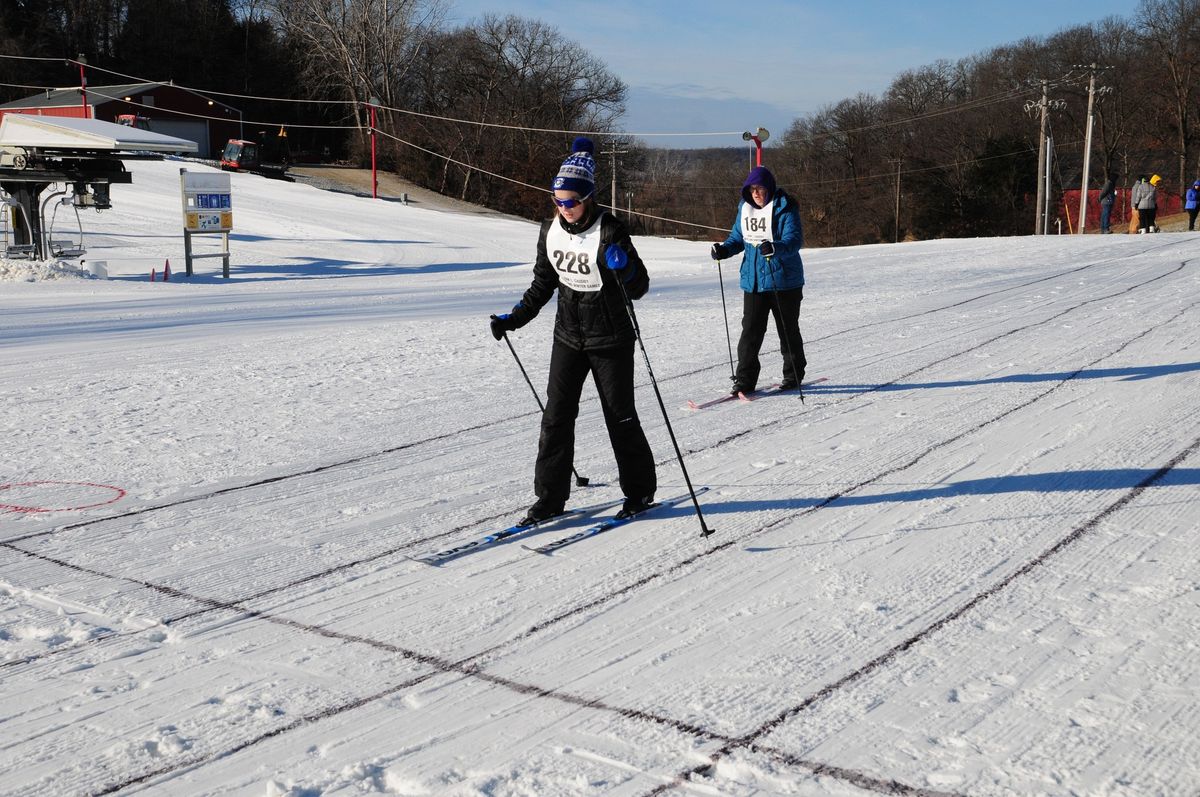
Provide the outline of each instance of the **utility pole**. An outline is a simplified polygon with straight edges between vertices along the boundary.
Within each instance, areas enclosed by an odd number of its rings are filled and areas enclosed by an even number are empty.
[[[370,125],[371,160],[372,174],[372,197],[378,199],[377,182],[376,134],[377,108],[380,102],[373,94],[368,101]]]
[[[899,243],[899,222],[901,199],[901,171],[902,159],[898,158],[888,159],[890,163],[895,163],[896,167],[895,194],[895,235],[894,242]]]
[[[627,154],[628,149],[618,149],[618,147],[625,146],[623,142],[614,139],[608,142],[609,150],[600,154],[607,154],[612,156],[611,187],[611,207],[615,217],[619,207],[617,188],[617,154]]]
[[[84,54],[81,52],[76,60],[79,68],[82,119],[90,118],[89,108],[87,100],[87,88],[85,68],[87,64],[87,60]]]
[[[1046,157],[1044,167],[1044,205],[1042,211],[1042,222],[1044,234],[1049,235],[1050,206],[1051,202],[1051,185],[1052,175],[1051,165],[1055,156],[1054,151],[1054,142],[1052,137],[1046,137]],[[1058,231],[1061,235],[1061,221],[1058,221]]]
[[[1066,104],[1058,100],[1051,101],[1048,97],[1048,80],[1041,80],[1042,92],[1041,100],[1036,102],[1030,101],[1025,104],[1024,109],[1028,115],[1037,110],[1040,114],[1040,122],[1037,183],[1035,235],[1048,234],[1048,220],[1043,209],[1049,201],[1049,193],[1048,186],[1050,175],[1048,160],[1047,142],[1048,114],[1051,107],[1060,108]]]
[[[1092,140],[1094,121],[1094,105],[1096,90],[1096,74],[1101,69],[1107,69],[1112,67],[1101,67],[1094,62],[1086,66],[1078,65],[1074,68],[1089,70],[1087,125],[1086,129],[1080,198],[1079,218],[1077,232],[1082,235],[1085,230]],[[1100,93],[1105,93],[1109,87],[1100,88]]]
[[[1042,97],[1039,103],[1026,103],[1025,109],[1028,114],[1035,108],[1040,109],[1040,120],[1036,203],[1037,211],[1035,226],[1035,235],[1044,234],[1042,209],[1044,201],[1044,175],[1043,171],[1046,153],[1046,133],[1048,121],[1048,81],[1042,80]]]

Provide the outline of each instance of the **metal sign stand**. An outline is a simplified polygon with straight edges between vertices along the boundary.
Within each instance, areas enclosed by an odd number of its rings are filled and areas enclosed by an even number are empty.
[[[222,258],[222,276],[228,280],[230,276],[229,232],[214,233],[220,235],[222,239],[222,252],[215,253],[194,254],[192,250],[192,235],[214,234],[212,233],[197,233],[184,229],[185,260],[186,273],[189,277],[193,275],[193,259],[212,258],[218,257]]]
[[[228,280],[230,273],[229,233],[232,228],[232,202],[230,176],[226,174],[192,173],[181,167],[180,171],[184,229],[185,259],[186,275],[193,276],[193,259],[221,257],[223,262],[222,276]],[[192,235],[220,235],[222,239],[222,251],[215,253],[193,254]]]

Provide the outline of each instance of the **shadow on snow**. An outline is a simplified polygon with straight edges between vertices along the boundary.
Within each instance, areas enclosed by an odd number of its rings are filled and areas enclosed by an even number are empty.
[[[1001,476],[957,481],[879,494],[841,496],[830,503],[840,506],[859,506],[976,496],[1008,494],[1017,492],[1054,493],[1123,490],[1133,489],[1158,471],[1152,469],[1122,468],[1118,469],[1096,469]],[[701,506],[705,516],[757,512],[801,510],[829,503],[830,496],[823,494],[793,498],[702,501]],[[1154,489],[1200,485],[1200,468],[1173,468],[1154,483]],[[695,513],[691,504],[681,504],[673,508],[655,513],[654,517],[680,517]],[[784,485],[758,485],[746,489],[770,488],[777,491]]]
[[[1132,366],[1119,368],[1087,369],[1077,372],[1052,372],[1041,374],[1016,374],[980,380],[959,380],[936,382],[898,383],[885,385],[824,383],[811,386],[804,391],[812,395],[822,394],[859,393],[871,391],[885,392],[966,387],[996,384],[1027,384],[1062,381],[1069,378],[1080,379],[1118,379],[1122,381],[1135,381],[1200,370],[1200,363],[1193,362],[1167,365]]]

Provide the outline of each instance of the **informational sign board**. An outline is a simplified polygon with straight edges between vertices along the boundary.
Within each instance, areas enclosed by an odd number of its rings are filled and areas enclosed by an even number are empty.
[[[221,173],[197,173],[181,170],[181,184],[183,205],[184,227],[186,231],[204,233],[229,232],[232,228],[232,199],[230,175]]]
[[[229,234],[232,228],[232,199],[230,175],[222,173],[195,173],[180,168],[183,215],[186,272],[189,277],[193,275],[193,260],[203,258],[221,257],[223,265],[222,273],[225,278],[230,278]],[[221,236],[221,249],[219,253],[198,254],[193,252],[192,235],[216,234]]]

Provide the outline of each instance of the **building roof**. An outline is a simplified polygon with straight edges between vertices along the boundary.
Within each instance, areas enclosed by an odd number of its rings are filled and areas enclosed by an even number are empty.
[[[234,107],[196,91],[168,82],[142,82],[136,83],[101,86],[88,86],[89,102],[94,105],[112,101],[121,101],[126,97],[147,92],[166,87],[189,93],[235,111]],[[19,100],[0,104],[0,111],[20,109],[65,107],[80,104],[80,86],[50,89]]]

